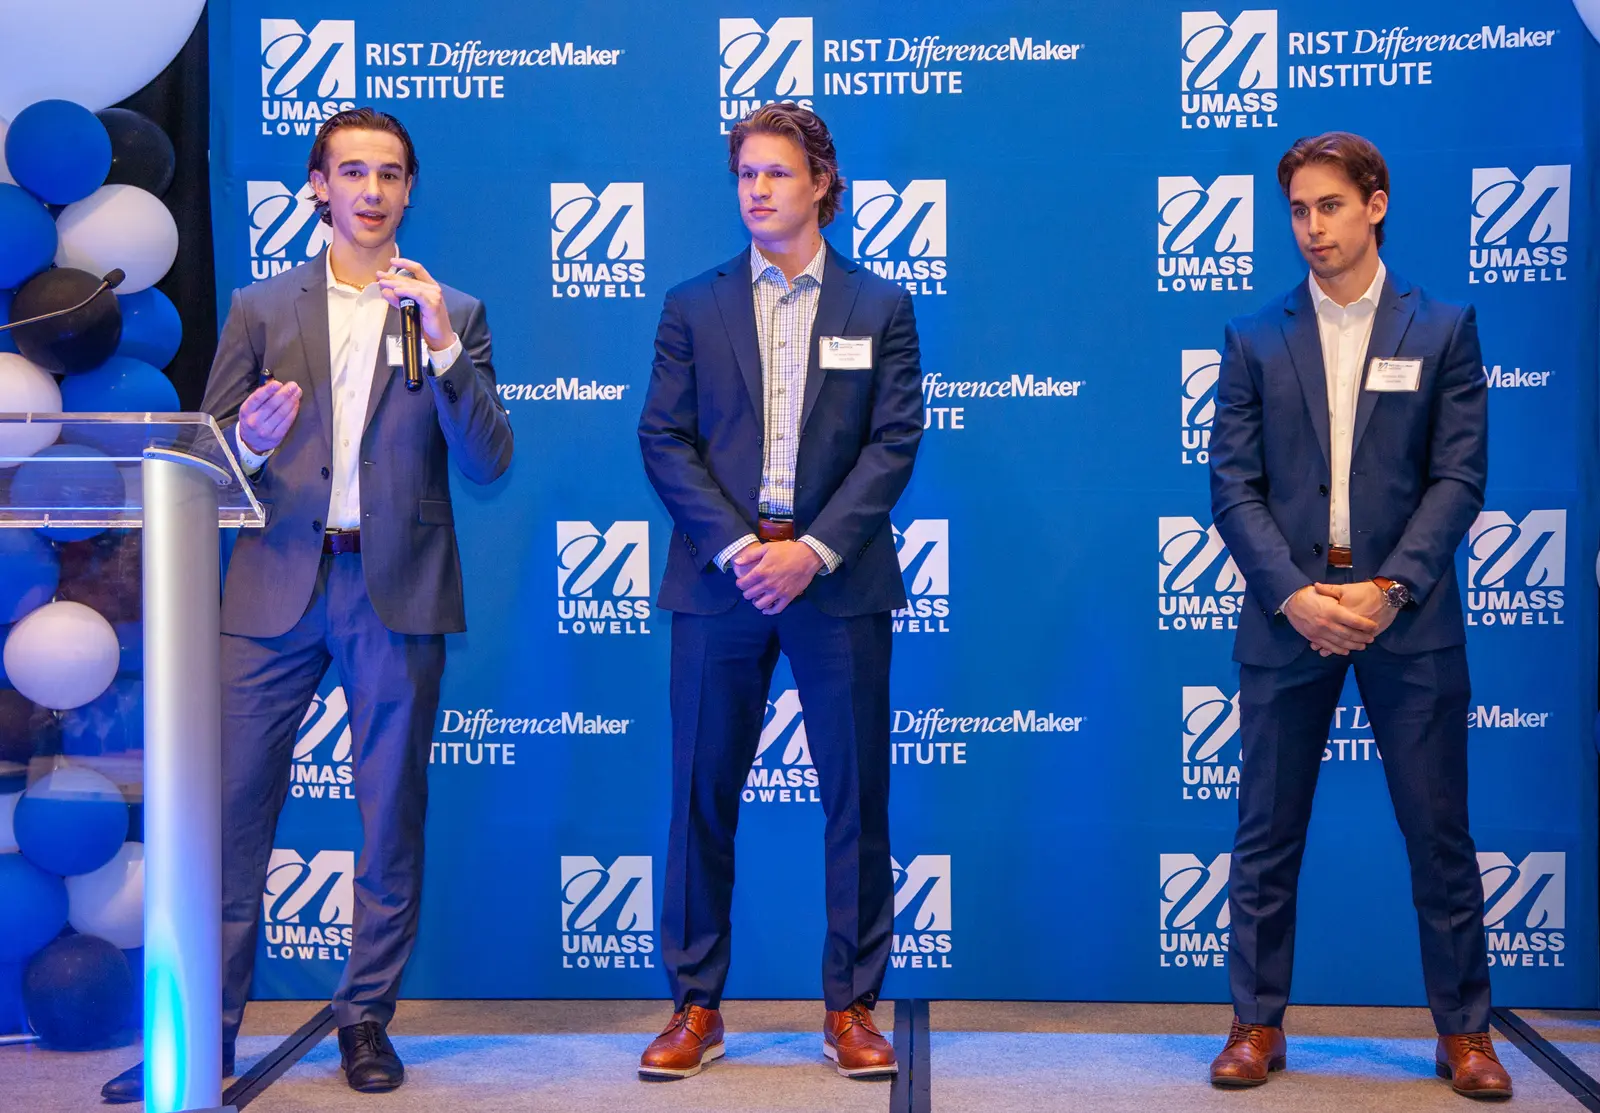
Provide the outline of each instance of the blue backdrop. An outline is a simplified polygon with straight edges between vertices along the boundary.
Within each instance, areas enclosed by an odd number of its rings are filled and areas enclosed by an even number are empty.
[[[1274,10],[1186,10],[1182,4],[846,3],[570,5],[399,0],[377,11],[305,0],[219,0],[212,4],[214,222],[222,310],[229,290],[303,262],[325,244],[303,181],[311,134],[328,113],[367,102],[400,115],[415,136],[423,168],[399,242],[438,277],[486,299],[518,450],[511,472],[491,488],[455,487],[471,632],[453,640],[433,758],[425,909],[406,994],[425,997],[664,996],[655,932],[668,810],[667,617],[652,608],[670,525],[641,471],[635,433],[663,293],[744,246],[723,134],[752,104],[782,97],[810,103],[832,126],[850,188],[830,240],[916,292],[929,422],[914,482],[893,517],[912,605],[895,620],[893,817],[898,890],[891,996],[1154,1000],[1225,1000],[1226,878],[1239,759],[1232,625],[1245,587],[1208,520],[1207,444],[1223,323],[1305,279],[1273,172],[1294,137],[1340,127],[1370,136],[1391,162],[1387,263],[1438,296],[1477,305],[1491,396],[1491,480],[1486,508],[1458,557],[1470,609],[1472,813],[1484,879],[1498,1004],[1595,1007],[1596,991],[1596,270],[1593,247],[1600,53],[1567,1],[1414,3],[1284,4]],[[1361,699],[1352,682],[1331,730],[1304,875],[1296,998],[1304,1002],[1421,1004],[1422,986],[1405,859]],[[823,924],[821,825],[801,706],[781,666],[740,835],[732,996],[817,997]],[[267,997],[329,992],[348,943],[356,823],[342,694],[331,675],[304,729],[269,880],[257,988]]]

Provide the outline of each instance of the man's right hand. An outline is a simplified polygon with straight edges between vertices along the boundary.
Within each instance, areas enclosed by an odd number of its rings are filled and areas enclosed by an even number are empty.
[[[1342,656],[1363,649],[1373,641],[1378,631],[1377,623],[1358,614],[1342,605],[1337,599],[1319,593],[1313,584],[1295,593],[1284,605],[1283,612],[1297,632],[1324,656],[1334,653]]]
[[[271,380],[254,391],[243,403],[239,413],[238,432],[244,446],[257,455],[267,455],[279,445],[292,425],[298,412],[302,391],[298,384]]]

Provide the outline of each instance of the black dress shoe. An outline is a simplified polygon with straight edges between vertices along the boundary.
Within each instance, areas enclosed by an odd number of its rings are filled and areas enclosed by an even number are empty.
[[[387,1035],[385,1025],[369,1021],[338,1028],[338,1037],[342,1066],[349,1086],[358,1092],[374,1093],[394,1090],[404,1082],[404,1067]]]
[[[103,1084],[102,1099],[109,1104],[125,1104],[143,1101],[143,1065],[142,1061]],[[224,1045],[222,1056],[222,1073],[224,1078],[233,1076],[235,1069],[235,1048],[231,1045]]]

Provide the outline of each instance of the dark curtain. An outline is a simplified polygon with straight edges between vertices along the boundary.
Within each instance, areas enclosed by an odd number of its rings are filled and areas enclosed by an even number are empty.
[[[173,268],[157,286],[178,308],[183,325],[183,338],[178,354],[166,370],[175,385],[184,411],[199,410],[218,335],[209,174],[209,87],[207,14],[203,12],[194,32],[173,62],[154,81],[118,105],[142,113],[162,128],[175,145],[174,181],[163,199],[176,220],[181,248]]]

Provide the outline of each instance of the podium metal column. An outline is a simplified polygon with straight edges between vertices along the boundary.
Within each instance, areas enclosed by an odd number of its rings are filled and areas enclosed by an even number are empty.
[[[220,570],[217,486],[220,468],[180,452],[154,448],[145,450],[143,578],[145,718],[145,1108],[150,1113],[216,1109],[221,1102],[220,626]]]

